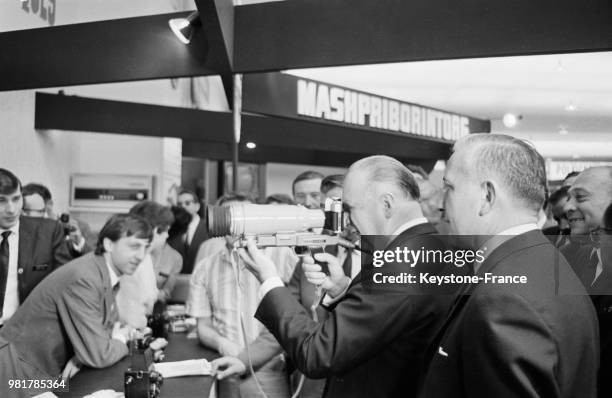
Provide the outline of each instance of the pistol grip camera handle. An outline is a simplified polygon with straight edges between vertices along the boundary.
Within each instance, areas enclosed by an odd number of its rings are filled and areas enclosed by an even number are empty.
[[[316,260],[314,255],[318,253],[324,253],[325,251],[323,247],[295,247],[295,251],[298,256],[305,256],[309,254],[313,257],[315,263],[321,266],[322,270],[320,270],[328,276],[330,275],[328,264],[329,263]]]

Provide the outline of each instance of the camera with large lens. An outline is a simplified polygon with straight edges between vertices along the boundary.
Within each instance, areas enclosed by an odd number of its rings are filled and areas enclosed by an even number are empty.
[[[348,247],[353,247],[352,243],[342,239],[338,236],[342,228],[342,200],[327,198],[324,209],[309,209],[301,206],[287,205],[261,205],[242,203],[234,204],[230,206],[207,206],[207,224],[210,235],[214,237],[230,235],[240,237],[237,242],[238,246],[246,246],[246,237],[252,237],[258,247],[281,246],[290,246],[298,248],[311,247],[319,247],[339,244]]]
[[[59,221],[63,228],[65,236],[69,236],[71,232],[75,231],[75,227],[74,226],[70,224],[70,215],[67,213],[62,213],[59,218]]]
[[[155,398],[159,396],[163,382],[162,376],[154,370],[154,352],[148,345],[155,339],[151,336],[145,337],[140,337],[130,341],[129,345],[131,365],[124,373],[124,390],[126,398]]]

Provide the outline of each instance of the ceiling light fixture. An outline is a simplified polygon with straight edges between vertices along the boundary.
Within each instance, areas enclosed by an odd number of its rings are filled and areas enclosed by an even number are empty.
[[[564,109],[569,112],[573,112],[577,110],[577,107],[571,102],[567,105],[566,105]]]
[[[256,148],[256,144],[253,142],[247,142],[246,145],[247,148],[250,149],[254,149]]]
[[[201,22],[198,11],[194,11],[185,18],[175,18],[168,21],[170,27],[174,33],[181,42],[185,44],[189,44],[192,38],[195,29],[201,26]]]
[[[521,119],[522,121],[522,115],[518,115],[518,116],[512,113],[505,113],[502,119],[503,124],[508,128],[512,128],[516,126]]]

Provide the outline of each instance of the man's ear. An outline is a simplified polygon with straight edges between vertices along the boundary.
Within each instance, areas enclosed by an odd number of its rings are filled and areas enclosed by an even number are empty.
[[[490,181],[484,181],[481,185],[481,204],[479,212],[479,216],[482,216],[492,211],[492,208],[496,200],[496,192],[494,184]]]
[[[391,193],[384,193],[386,194],[382,194],[380,198],[382,202],[384,215],[387,219],[391,218],[395,205],[395,198],[393,194]]]
[[[108,238],[104,238],[103,241],[103,245],[105,252],[112,252],[113,244],[113,242]]]

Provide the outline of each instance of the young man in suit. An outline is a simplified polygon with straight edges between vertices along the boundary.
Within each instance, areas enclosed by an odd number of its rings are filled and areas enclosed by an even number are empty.
[[[431,358],[422,387],[420,397],[543,397],[550,398],[595,397],[599,339],[595,311],[582,285],[564,258],[536,226],[539,211],[545,199],[546,179],[544,159],[532,146],[523,141],[509,136],[493,134],[473,134],[457,142],[445,172],[444,183],[444,211],[451,233],[460,237],[465,248],[484,250],[484,260],[474,266],[475,276],[510,276],[514,282],[473,283],[465,286],[435,339],[430,351]],[[525,277],[524,283],[515,279]]]
[[[51,274],[36,287],[29,297],[0,331],[0,397],[27,396],[37,391],[30,389],[10,390],[8,380],[19,379],[57,380],[59,376],[69,378],[82,365],[98,368],[110,366],[128,354],[127,342],[130,330],[118,324],[115,297],[120,275],[133,273],[142,261],[152,237],[152,230],[148,222],[139,216],[124,214],[118,214],[110,218],[100,232],[96,250],[72,261]]]
[[[206,221],[201,219],[198,213],[201,206],[199,198],[194,192],[187,190],[182,190],[178,195],[177,202],[178,206],[183,208],[191,214],[192,218],[185,234],[168,240],[168,244],[180,253],[183,257],[183,265],[181,273],[186,274],[191,274],[195,265],[195,261],[201,244],[210,237],[209,236]]]
[[[390,284],[374,288],[368,274],[363,271],[351,281],[344,273],[335,256],[327,253],[316,254],[317,259],[328,263],[330,270],[329,282],[322,285],[336,301],[330,305],[327,318],[320,323],[315,322],[276,276],[275,265],[250,242],[247,252],[241,252],[241,256],[262,283],[261,294],[263,298],[255,316],[273,333],[299,370],[311,378],[327,378],[324,397],[414,397],[426,348],[449,307],[450,296],[429,296],[417,285],[395,287]],[[398,160],[385,156],[372,156],[354,163],[350,168],[344,182],[343,202],[354,226],[364,235],[386,235],[386,249],[393,252],[396,248],[419,249],[437,239],[433,235],[436,231],[423,216],[418,200],[419,194],[418,186],[412,174]],[[385,271],[394,274],[414,271],[407,263],[393,262],[385,265]],[[304,265],[315,265],[313,259],[306,257]]]
[[[0,326],[9,319],[38,283],[56,268],[72,259],[64,239],[63,229],[59,223],[48,219],[25,217],[21,216],[23,204],[21,185],[20,181],[12,172],[0,168]]]

